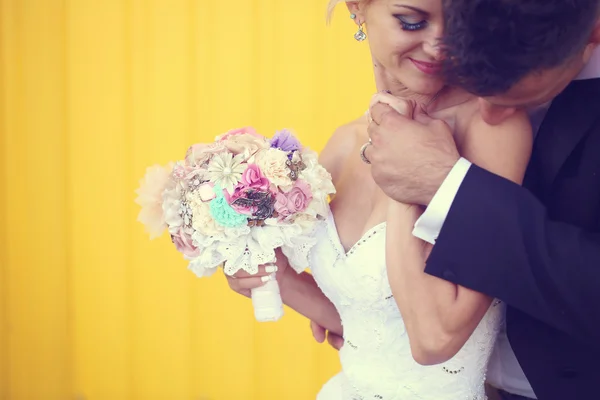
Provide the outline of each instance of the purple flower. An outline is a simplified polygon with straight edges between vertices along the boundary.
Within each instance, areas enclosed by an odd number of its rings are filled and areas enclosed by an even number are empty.
[[[287,152],[291,152],[299,150],[301,147],[300,143],[293,135],[289,130],[285,129],[277,132],[272,139],[271,144],[271,148],[275,148]]]

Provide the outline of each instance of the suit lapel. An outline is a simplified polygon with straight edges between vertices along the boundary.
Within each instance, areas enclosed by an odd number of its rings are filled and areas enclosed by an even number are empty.
[[[600,115],[600,79],[574,81],[558,96],[554,100],[539,130],[526,176],[524,184],[539,196],[544,196],[550,188],[564,163],[580,141],[584,138],[592,124]]]

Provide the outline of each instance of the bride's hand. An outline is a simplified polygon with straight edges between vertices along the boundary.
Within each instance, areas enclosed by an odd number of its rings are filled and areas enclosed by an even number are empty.
[[[415,100],[404,98],[397,96],[385,91],[379,92],[372,96],[369,106],[369,116],[374,105],[380,103],[385,104],[392,108],[393,110],[402,115],[409,118],[413,118],[414,111],[417,105]],[[373,122],[371,118],[369,118],[369,122]]]
[[[311,329],[314,339],[319,343],[323,343],[326,338],[328,342],[335,350],[340,350],[344,344],[344,340],[342,336],[335,334],[311,320],[310,325]]]
[[[258,272],[252,275],[244,271],[239,271],[232,276],[225,274],[225,276],[229,285],[232,290],[247,297],[251,297],[251,289],[263,286],[267,282],[275,279],[281,284],[283,277],[288,265],[287,259],[278,248],[276,251],[276,263],[272,264],[267,264],[259,266]]]

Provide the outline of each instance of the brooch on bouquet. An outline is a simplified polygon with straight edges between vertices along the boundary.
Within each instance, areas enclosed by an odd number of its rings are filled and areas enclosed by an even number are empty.
[[[164,166],[149,167],[138,189],[136,202],[142,207],[138,218],[146,227],[152,238],[157,237],[167,229],[176,248],[189,262],[189,268],[199,277],[211,276],[221,265],[227,275],[233,275],[240,270],[256,275],[259,265],[275,262],[275,250],[281,248],[293,269],[300,274],[308,265],[308,253],[316,241],[311,233],[318,221],[324,219],[328,212],[328,196],[335,193],[330,174],[318,162],[317,154],[301,144],[289,130],[278,131],[272,138],[263,137],[250,127],[230,131],[216,138],[213,143],[191,145],[184,159]],[[251,290],[256,320],[261,321],[277,321],[284,313],[277,280],[270,280],[262,287]]]

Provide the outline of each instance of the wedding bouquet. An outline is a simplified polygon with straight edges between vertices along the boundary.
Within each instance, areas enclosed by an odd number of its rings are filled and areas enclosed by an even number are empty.
[[[275,250],[281,248],[293,269],[299,273],[308,266],[308,254],[315,241],[311,234],[316,222],[325,217],[328,211],[328,196],[335,192],[330,175],[318,162],[316,153],[305,147],[287,130],[278,131],[272,139],[265,138],[250,127],[230,131],[220,136],[212,144],[195,144],[188,149],[185,159],[165,166],[149,167],[141,184],[136,201],[141,207],[138,220],[145,225],[152,239],[167,229],[175,246],[189,262],[189,268],[199,277],[211,276],[220,265],[226,274],[233,275],[240,270],[253,274],[257,273],[259,265],[275,262]],[[284,313],[277,280],[272,280],[251,292],[256,319],[260,321],[277,321]]]

